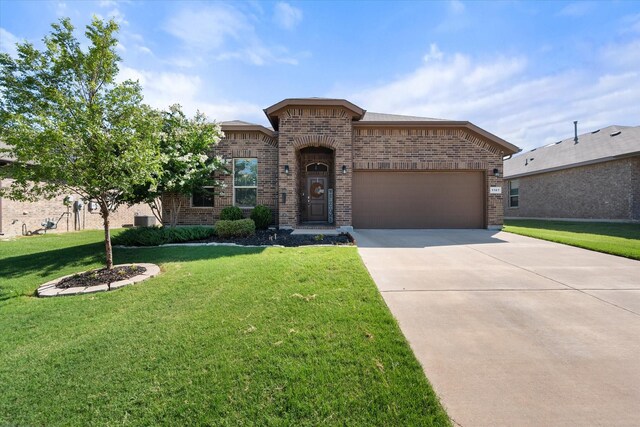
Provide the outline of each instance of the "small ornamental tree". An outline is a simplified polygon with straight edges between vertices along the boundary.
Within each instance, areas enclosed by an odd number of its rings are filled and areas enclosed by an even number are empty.
[[[159,147],[162,153],[162,169],[159,175],[147,185],[138,187],[129,198],[129,205],[143,202],[148,204],[159,221],[163,222],[163,208],[169,215],[167,223],[172,227],[177,224],[185,197],[189,197],[195,192],[205,192],[213,197],[216,189],[225,186],[213,178],[216,171],[228,172],[225,162],[222,157],[213,155],[213,149],[224,135],[219,124],[208,122],[206,116],[198,111],[192,119],[186,116],[179,105],[175,104],[162,113],[162,131],[160,135]],[[166,200],[166,206],[162,206],[162,199]]]
[[[88,201],[94,201],[98,204],[104,225],[106,264],[107,268],[113,267],[110,233],[110,213],[125,202],[132,189],[143,184],[154,184],[161,169],[161,158],[157,141],[160,128],[160,115],[144,104],[141,88],[138,83],[130,81],[115,83],[120,59],[115,50],[118,25],[112,20],[106,22],[95,18],[85,29],[89,48],[83,49],[73,33],[74,28],[68,18],[52,25],[53,30],[44,40],[45,48],[41,52],[29,43],[17,43],[17,59],[5,54],[0,54],[0,139],[9,147],[3,150],[14,161],[9,167],[1,168],[0,174],[12,179],[10,186],[0,189],[0,196],[23,201],[33,201],[43,197],[50,198],[66,193],[76,193]]]

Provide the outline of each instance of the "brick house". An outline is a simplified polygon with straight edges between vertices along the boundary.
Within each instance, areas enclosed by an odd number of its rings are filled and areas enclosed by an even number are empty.
[[[505,161],[504,167],[505,187],[505,217],[511,218],[582,219],[630,221],[640,221],[640,127],[611,126],[580,135],[529,151]]]
[[[255,204],[268,205],[274,213],[274,222],[283,228],[322,226],[342,228],[500,228],[503,222],[502,170],[504,157],[519,151],[517,147],[468,122],[374,113],[368,112],[344,99],[300,98],[283,100],[264,110],[272,128],[240,121],[222,122],[225,136],[214,151],[228,160],[233,173],[217,177],[226,183],[225,193],[209,197],[197,193],[183,198],[179,224],[214,224],[223,207],[233,205],[243,208],[246,216]],[[164,195],[165,200],[175,195]]]
[[[56,228],[46,232],[62,232],[87,229],[103,229],[103,222],[99,210],[89,203],[76,204],[81,198],[76,194],[64,194],[50,200],[43,199],[36,202],[19,202],[0,197],[0,237],[8,237],[19,236],[25,232],[32,232],[43,229],[42,223],[48,219],[57,224]],[[139,204],[130,208],[122,206],[110,215],[111,226],[115,228],[133,225],[136,216],[153,216],[152,212],[147,205]],[[13,161],[3,153],[0,156],[0,167]],[[0,187],[9,185],[10,180],[0,180]],[[65,204],[65,199],[68,195],[72,198],[71,202]],[[4,145],[0,141],[0,146]]]

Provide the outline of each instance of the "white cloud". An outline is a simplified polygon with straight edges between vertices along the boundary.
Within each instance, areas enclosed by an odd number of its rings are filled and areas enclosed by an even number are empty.
[[[98,6],[104,8],[117,6],[117,2],[113,0],[101,0],[98,2]]]
[[[640,13],[636,14],[627,16],[622,19],[622,33],[640,33]]]
[[[576,17],[580,17],[585,15],[589,13],[593,8],[593,3],[586,1],[577,1],[579,2],[574,2],[566,5],[559,11],[558,15],[563,16]]]
[[[435,43],[430,44],[430,50],[428,54],[426,54],[423,58],[424,61],[427,62],[431,60],[440,60],[443,58],[443,54]]]
[[[623,44],[610,44],[604,47],[601,52],[601,55],[608,65],[624,68],[629,67],[636,67],[640,70],[640,38]]]
[[[119,24],[122,26],[128,26],[129,22],[125,19],[124,15],[118,8],[114,8],[107,13],[107,17],[114,20]]]
[[[60,17],[67,16],[69,11],[68,5],[64,2],[61,1],[56,3],[56,15]]]
[[[263,65],[273,63],[298,64],[298,59],[289,53],[285,47],[269,45],[258,35],[252,22],[253,18],[246,15],[239,10],[229,5],[217,3],[212,3],[197,10],[183,9],[170,19],[165,27],[166,31],[182,41],[187,49],[196,57],[198,63],[201,56],[206,55],[214,59],[221,60],[236,59],[256,65]]]
[[[588,70],[569,70],[549,76],[530,76],[527,58],[520,56],[505,56],[479,59],[461,54],[442,54],[434,44],[423,63],[412,72],[395,80],[354,93],[348,98],[372,111],[376,111],[470,121],[525,149],[532,148],[567,137],[572,131],[572,120],[579,120],[581,130],[586,131],[613,124],[640,124],[640,69],[637,62],[620,62],[608,66],[607,55],[615,52],[620,55],[637,58],[638,45],[634,42],[624,45],[610,46],[608,51],[603,51],[600,65],[605,71],[598,75]]]
[[[198,110],[206,114],[211,120],[222,121],[237,119],[242,119],[260,123],[265,121],[262,109],[258,106],[248,102],[219,100],[214,103],[201,99],[201,94],[209,92],[205,86],[206,81],[197,75],[169,72],[161,72],[122,67],[118,76],[118,81],[131,80],[138,81],[143,88],[144,102],[158,109],[165,109],[172,104],[179,103],[187,114],[193,114]]]
[[[465,6],[463,2],[459,0],[451,0],[449,3],[449,7],[451,11],[455,14],[460,14],[464,12],[465,10]]]
[[[303,18],[303,12],[298,8],[294,7],[287,3],[283,2],[278,2],[275,6],[274,16],[274,20],[278,26],[285,29],[290,30],[297,26],[301,22]]]
[[[449,0],[446,15],[442,18],[440,23],[435,27],[435,31],[441,33],[461,32],[469,27],[473,22],[467,13],[466,15],[466,7],[462,1],[458,0]]]
[[[246,31],[254,31],[244,16],[234,8],[223,4],[215,4],[199,10],[191,10],[183,9],[170,19],[166,27],[168,32],[189,45],[200,49],[211,50],[221,47],[227,39],[239,39]]]
[[[153,53],[151,49],[146,46],[142,45],[137,45],[136,48],[138,52],[149,55],[153,55]]]
[[[189,100],[194,99],[199,92],[202,82],[199,76],[188,75],[179,73],[163,72],[157,72],[134,69],[126,66],[121,68],[119,76],[119,80],[138,80],[144,89],[145,101],[158,108],[165,107],[182,99]]]
[[[20,39],[5,29],[0,27],[0,51],[7,53],[13,57],[15,57],[17,53],[16,48],[16,43],[20,42]]]

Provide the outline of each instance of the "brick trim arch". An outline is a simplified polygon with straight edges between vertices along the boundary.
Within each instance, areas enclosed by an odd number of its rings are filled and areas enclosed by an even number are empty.
[[[319,136],[311,135],[294,138],[293,147],[297,150],[308,147],[324,147],[336,150],[338,144],[336,140],[328,136],[321,135]]]

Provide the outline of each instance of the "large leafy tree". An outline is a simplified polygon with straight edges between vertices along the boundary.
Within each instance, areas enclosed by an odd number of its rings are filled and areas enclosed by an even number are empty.
[[[158,220],[176,226],[185,199],[195,192],[203,192],[210,196],[214,195],[217,189],[221,188],[224,184],[214,179],[215,172],[228,172],[225,161],[219,156],[214,155],[213,150],[223,136],[220,125],[208,121],[206,116],[199,112],[192,118],[186,116],[179,105],[175,104],[162,113],[162,129],[159,142],[162,153],[162,172],[150,184],[138,187],[129,200],[130,204],[143,202],[148,203]],[[169,218],[163,218],[163,207]],[[162,199],[166,201],[162,207]]]
[[[1,174],[12,179],[10,186],[0,189],[0,196],[25,201],[31,201],[67,193],[77,193],[87,200],[97,202],[104,224],[106,264],[109,269],[113,267],[110,233],[110,213],[126,201],[126,195],[139,185],[154,183],[161,169],[161,156],[157,142],[160,129],[160,115],[143,103],[142,89],[137,82],[127,81],[120,83],[116,81],[120,59],[115,50],[118,25],[112,20],[106,22],[95,18],[86,28],[87,48],[83,49],[81,43],[74,35],[74,28],[68,18],[52,25],[52,31],[44,40],[44,50],[39,50],[29,43],[17,43],[17,58],[0,53],[0,138],[8,147],[5,151],[14,161],[10,166],[2,169]]]

